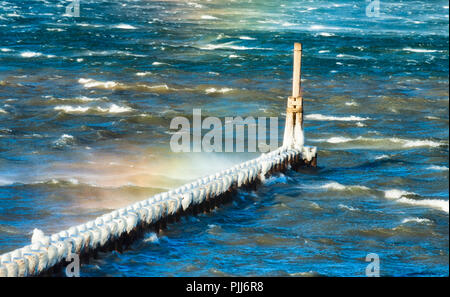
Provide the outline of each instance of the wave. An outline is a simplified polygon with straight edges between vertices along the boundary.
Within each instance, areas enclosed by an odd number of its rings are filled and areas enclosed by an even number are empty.
[[[123,56],[142,57],[147,57],[146,55],[142,55],[133,53],[129,51],[115,50],[111,50],[95,51],[87,50],[89,51],[85,51],[79,54],[81,56],[91,56],[89,57],[96,56]]]
[[[268,186],[270,186],[276,184],[286,184],[288,181],[288,177],[281,173],[277,176],[271,176],[263,181],[264,184]]]
[[[322,32],[318,34],[321,36],[326,37],[336,36],[334,35],[336,34],[326,32]]]
[[[375,160],[382,160],[389,159],[390,157],[389,155],[383,154],[384,155],[377,156],[376,155]]]
[[[208,94],[217,93],[221,93],[223,94],[229,92],[233,90],[232,88],[225,88],[227,87],[219,89],[213,88],[209,88],[205,90],[205,93]]]
[[[147,234],[146,234],[143,240],[145,242],[155,243],[157,244],[159,243],[159,239],[156,233],[152,232],[151,232]]]
[[[195,2],[187,2],[187,5],[195,8],[203,8],[203,5],[199,4]]]
[[[117,82],[111,81],[104,82],[100,81],[97,81],[93,79],[89,79],[81,78],[78,81],[81,85],[82,83],[85,88],[101,88],[110,89],[115,87],[119,85]]]
[[[419,223],[424,223],[428,224],[432,223],[432,221],[428,219],[424,218],[420,218],[417,217],[413,218],[407,218],[403,219],[401,223],[404,224],[412,222]]]
[[[217,44],[207,44],[204,46],[200,46],[199,48],[203,50],[209,50],[224,49],[243,50],[274,50],[271,48],[266,48],[252,47],[248,47],[244,46],[234,45],[234,42],[225,42],[227,43]]]
[[[326,142],[334,144],[354,142],[366,144],[368,147],[370,143],[372,143],[383,148],[384,147],[392,146],[398,144],[400,148],[405,148],[428,147],[438,147],[446,144],[443,142],[439,142],[431,140],[404,139],[392,137],[393,138],[370,138],[359,136],[355,138],[344,137],[340,136],[334,136],[327,139],[312,139],[309,141],[318,142]]]
[[[425,146],[434,147],[438,147],[442,145],[441,143],[430,140],[409,140],[394,138],[390,138],[390,141],[398,143],[402,143],[404,147],[408,148],[409,147],[420,147]]]
[[[54,107],[54,110],[62,111],[66,113],[85,113],[89,111],[91,111],[103,113],[124,113],[133,111],[134,110],[130,107],[126,106],[120,106],[115,104],[111,104],[107,107],[102,107],[98,106],[94,107],[80,106],[62,105]]]
[[[119,24],[112,27],[119,29],[132,30],[137,29],[137,28],[131,25],[127,24]]]
[[[408,204],[413,205],[429,207],[441,210],[449,214],[449,201],[445,200],[435,199],[420,199],[422,200],[408,198],[408,196],[417,196],[417,194],[413,192],[409,192],[402,190],[394,189],[384,191],[385,197],[386,198],[394,200],[400,203]]]
[[[58,32],[62,32],[67,30],[60,28],[47,28],[46,30],[51,32],[55,31]]]
[[[408,48],[403,48],[403,51],[406,51],[420,53],[431,53],[439,51],[437,50],[420,49]]]
[[[46,95],[42,97],[47,100],[44,102],[46,103],[50,103],[63,102],[67,103],[68,102],[84,102],[82,103],[88,102],[101,101],[107,99],[106,97],[99,98],[95,98],[84,96],[80,96],[72,98],[58,98],[54,97],[51,95]]]
[[[349,185],[343,185],[339,183],[335,182],[330,182],[317,187],[320,189],[327,189],[343,191],[344,190],[351,190],[349,191],[356,190],[371,190],[367,187],[358,185],[353,185],[347,186]]]
[[[428,170],[443,171],[448,171],[449,169],[449,168],[445,166],[441,166],[434,165],[427,167]]]
[[[349,101],[351,102],[346,102],[345,105],[348,106],[359,106],[359,104],[354,101]]]
[[[209,15],[203,15],[202,14],[201,19],[208,20],[216,20],[219,18]]]
[[[339,204],[338,207],[342,209],[345,209],[351,211],[359,211],[359,209],[357,208],[353,208],[355,207],[348,206],[344,204]]]
[[[320,114],[310,114],[305,116],[306,119],[322,121],[361,121],[370,120],[370,118],[365,118],[352,115],[350,116],[345,117],[329,116],[324,115]]]
[[[75,144],[75,140],[74,136],[67,134],[63,134],[59,139],[54,142],[54,145],[57,147],[62,147],[71,145]]]
[[[244,40],[256,40],[256,38],[245,36],[239,36],[239,39]]]
[[[20,56],[26,58],[32,58],[42,56],[42,53],[39,52],[25,51],[21,53]]]
[[[98,28],[103,27],[103,25],[97,24],[80,23],[79,23],[76,24],[77,26],[86,27]]]

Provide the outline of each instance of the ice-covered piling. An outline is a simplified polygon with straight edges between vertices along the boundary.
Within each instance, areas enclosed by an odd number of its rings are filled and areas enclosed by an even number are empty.
[[[200,178],[193,182],[173,190],[153,196],[148,199],[108,213],[84,224],[47,236],[42,231],[34,229],[31,245],[13,251],[0,256],[0,276],[35,276],[45,274],[53,267],[64,263],[70,254],[79,254],[81,259],[87,259],[98,251],[121,250],[127,246],[144,232],[150,230],[160,231],[167,223],[167,219],[171,217],[208,212],[229,200],[236,189],[258,184],[272,173],[284,170],[288,167],[296,167],[299,162],[304,166],[313,166],[317,150],[313,147],[304,147],[300,150],[294,148],[288,149],[281,147],[275,151],[261,156],[251,161],[243,163],[214,175]]]
[[[271,174],[285,170],[289,168],[296,169],[304,167],[316,167],[317,161],[317,152],[315,147],[307,147],[303,145],[303,99],[300,95],[300,78],[301,44],[296,43],[294,47],[294,61],[293,96],[289,97],[287,110],[286,127],[283,146],[276,150],[249,161],[234,166],[226,170],[200,178],[190,183],[169,191],[155,195],[145,200],[103,215],[91,221],[48,236],[38,229],[34,229],[31,244],[0,256],[0,277],[9,276],[15,277],[36,276],[57,272],[73,254],[79,254],[80,260],[88,261],[90,257],[96,257],[98,251],[122,250],[128,246],[145,232],[151,230],[158,232],[166,227],[167,223],[178,221],[182,215],[195,215],[210,211],[224,203],[230,201],[234,193],[240,188],[245,189],[254,188],[267,177]]]

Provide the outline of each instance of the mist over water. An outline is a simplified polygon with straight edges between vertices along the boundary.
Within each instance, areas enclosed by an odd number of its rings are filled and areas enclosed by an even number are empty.
[[[376,253],[380,256],[381,274],[388,276],[439,276],[449,274],[448,186],[449,182],[448,1],[381,1],[380,18],[366,17],[364,1],[115,1],[81,0],[80,19],[64,16],[66,2],[53,0],[41,1],[0,1],[0,254],[29,243],[33,228],[40,228],[46,233],[59,231],[125,205],[257,156],[253,153],[195,153],[175,154],[170,151],[170,119],[179,116],[192,117],[192,108],[201,108],[203,117],[249,116],[284,117],[287,97],[291,94],[293,42],[303,42],[302,76],[305,116],[305,144],[318,147],[318,169],[274,175],[255,192],[240,192],[232,203],[210,214],[183,219],[158,235],[150,233],[127,252],[106,254],[80,270],[82,276],[154,276],[291,275],[364,276],[367,254]],[[279,125],[280,144],[284,125],[282,119]]]

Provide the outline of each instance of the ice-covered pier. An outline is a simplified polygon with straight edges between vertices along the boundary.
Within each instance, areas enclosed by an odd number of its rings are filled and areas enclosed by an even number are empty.
[[[96,255],[97,251],[125,250],[129,244],[150,230],[158,232],[169,223],[177,221],[184,215],[194,215],[207,212],[231,200],[237,189],[250,189],[255,187],[267,177],[276,172],[281,172],[288,169],[296,169],[304,167],[316,167],[317,161],[317,155],[316,148],[304,146],[303,125],[303,99],[300,94],[301,44],[296,43],[294,47],[294,60],[293,93],[288,99],[287,113],[283,146],[276,150],[249,161],[239,164],[215,174],[200,178],[190,183],[164,193],[158,194],[145,200],[103,215],[91,221],[48,236],[36,229],[30,243],[26,246],[4,254],[0,256],[0,277],[9,276],[13,277],[36,276],[58,273],[71,255],[77,254],[82,261]]]

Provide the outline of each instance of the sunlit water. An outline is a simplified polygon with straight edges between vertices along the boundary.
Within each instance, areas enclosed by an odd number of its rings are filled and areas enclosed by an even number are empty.
[[[381,17],[369,19],[365,12],[366,1],[115,1],[81,0],[81,18],[63,16],[68,1],[0,1],[0,254],[29,243],[31,229],[39,228],[50,234],[104,213],[255,156],[251,154],[171,153],[169,145],[171,119],[177,116],[192,116],[192,108],[201,108],[204,116],[279,116],[283,120],[286,101],[291,92],[292,48],[295,41],[303,42],[303,77],[306,143],[319,147],[318,169],[274,176],[256,191],[240,193],[232,203],[210,214],[183,219],[158,235],[150,233],[124,254],[108,253],[81,269],[83,276],[154,276],[291,275],[363,276],[367,265],[365,258],[370,252],[380,255],[381,275],[402,276],[448,275],[449,254],[448,201],[448,109],[448,1],[381,1]]]

